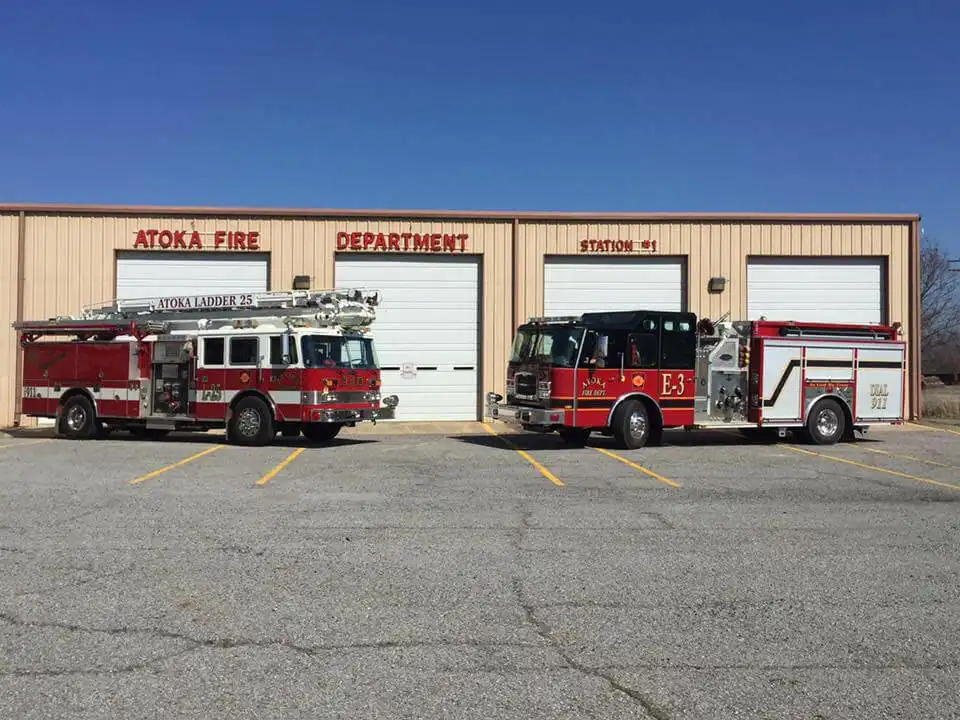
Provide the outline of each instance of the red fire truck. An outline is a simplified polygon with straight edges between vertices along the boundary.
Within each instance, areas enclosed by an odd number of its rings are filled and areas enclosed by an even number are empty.
[[[86,309],[80,316],[14,323],[23,349],[22,414],[54,419],[59,433],[68,438],[89,438],[120,428],[142,437],[159,437],[173,431],[225,428],[229,441],[239,444],[266,445],[279,433],[319,441],[333,439],[344,425],[393,417],[399,399],[395,396],[381,397],[380,374],[373,338],[368,335],[380,297],[379,291],[349,290],[300,290],[119,300],[105,307]]]
[[[817,444],[833,444],[873,425],[901,423],[905,415],[906,350],[900,325],[750,321],[700,320],[692,313],[635,310],[619,312],[594,312],[572,317],[534,317],[517,330],[507,372],[506,395],[487,393],[487,416],[531,431],[556,432],[570,445],[582,445],[593,431],[613,436],[621,447],[630,449],[660,442],[664,428],[738,428],[747,433],[770,433],[783,438],[789,429]]]

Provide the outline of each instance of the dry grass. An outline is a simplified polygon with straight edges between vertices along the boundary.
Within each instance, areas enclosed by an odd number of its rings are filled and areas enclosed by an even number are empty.
[[[960,419],[960,385],[937,385],[930,387],[926,387],[923,392],[923,416],[928,418],[947,419]]]

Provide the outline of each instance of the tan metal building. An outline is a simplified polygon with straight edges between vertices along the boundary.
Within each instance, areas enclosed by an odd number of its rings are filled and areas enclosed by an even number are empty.
[[[0,427],[17,423],[19,352],[12,321],[77,313],[83,306],[121,297],[290,288],[296,276],[307,276],[314,287],[363,285],[383,289],[383,302],[375,329],[385,390],[400,395],[399,419],[479,419],[485,391],[502,389],[514,326],[529,316],[632,307],[687,310],[710,317],[769,318],[902,323],[910,348],[909,414],[919,414],[919,215],[796,215],[623,213],[619,214],[249,209],[243,208],[0,205],[0,324]]]

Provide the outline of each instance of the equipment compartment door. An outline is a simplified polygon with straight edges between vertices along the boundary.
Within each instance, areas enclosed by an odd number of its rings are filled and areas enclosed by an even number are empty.
[[[892,347],[860,347],[857,352],[855,413],[857,422],[879,420],[902,420],[904,414],[905,356],[905,346],[900,345]]]
[[[762,382],[760,394],[760,401],[762,405],[762,416],[764,421],[799,421],[801,417],[801,394],[803,370],[802,365],[803,348],[796,344],[779,344],[769,341],[764,343],[762,353]]]

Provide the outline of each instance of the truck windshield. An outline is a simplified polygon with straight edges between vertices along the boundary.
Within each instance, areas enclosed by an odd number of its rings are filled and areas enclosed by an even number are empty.
[[[372,340],[368,338],[349,336],[304,335],[301,340],[304,367],[328,368],[375,369],[378,363]]]
[[[533,360],[561,367],[574,367],[584,329],[573,327],[545,327],[543,328],[521,328],[515,338],[511,358],[512,362]]]

